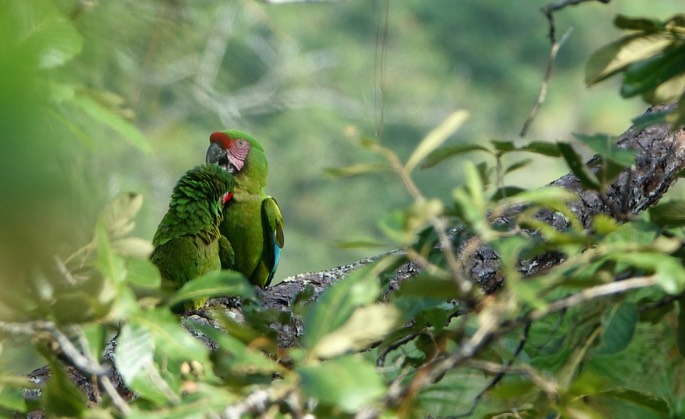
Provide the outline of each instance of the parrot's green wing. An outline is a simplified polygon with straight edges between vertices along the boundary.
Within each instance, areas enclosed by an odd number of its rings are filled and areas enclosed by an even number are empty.
[[[264,235],[264,244],[262,258],[260,265],[254,275],[259,275],[256,279],[260,282],[261,287],[267,287],[271,282],[278,266],[281,250],[284,245],[284,239],[283,228],[284,224],[282,215],[279,207],[275,199],[271,197],[268,197],[263,200],[261,209],[262,223]]]
[[[235,252],[230,242],[225,236],[221,235],[218,242],[219,246],[219,256],[221,263],[221,269],[226,270],[233,270],[235,267]]]

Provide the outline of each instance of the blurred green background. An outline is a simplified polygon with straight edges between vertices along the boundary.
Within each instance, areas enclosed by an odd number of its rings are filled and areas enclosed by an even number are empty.
[[[0,0],[0,132],[1,223],[0,264],[5,293],[22,286],[14,280],[28,267],[55,254],[65,255],[89,240],[97,213],[112,196],[125,189],[142,193],[146,200],[137,225],[137,234],[150,240],[167,206],[172,186],[186,170],[203,161],[211,131],[235,127],[251,132],[265,144],[270,164],[268,192],[279,200],[286,222],[286,245],[276,279],[344,264],[378,252],[382,249],[343,249],[337,242],[382,237],[375,225],[381,216],[409,199],[390,173],[338,180],[325,174],[323,169],[375,160],[355,143],[359,137],[376,137],[405,157],[428,131],[456,109],[468,109],[471,119],[449,142],[484,142],[490,139],[515,140],[536,98],[548,55],[547,23],[539,9],[545,1],[471,0],[346,1],[271,5],[256,1],[120,0],[116,1]],[[569,140],[571,132],[620,134],[647,105],[619,98],[615,82],[588,89],[583,84],[583,64],[592,51],[620,36],[610,23],[617,13],[663,17],[682,11],[682,0],[617,0],[607,5],[596,2],[568,8],[556,15],[559,35],[573,27],[572,34],[560,51],[546,101],[525,140]],[[462,175],[457,159],[416,175],[426,195],[447,199]],[[532,187],[546,184],[567,170],[540,159],[532,169],[513,174],[505,183]]]

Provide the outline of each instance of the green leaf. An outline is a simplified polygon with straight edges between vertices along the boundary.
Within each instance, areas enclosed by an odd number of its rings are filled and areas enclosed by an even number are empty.
[[[628,264],[628,265],[653,271],[658,281],[658,285],[665,291],[670,294],[677,294],[681,292],[685,289],[685,270],[677,258],[671,256],[666,254],[658,253],[645,252],[643,253],[623,253],[611,255],[614,260]]]
[[[507,167],[504,171],[505,175],[519,169],[523,168],[527,166],[534,161],[531,159],[525,159],[514,163]]]
[[[685,51],[685,46],[670,48],[655,57],[632,64],[625,71],[625,75],[621,89],[621,96],[628,98],[641,94],[645,100],[652,103],[662,103],[673,100],[682,93],[684,81],[682,75],[685,70],[685,59],[683,55]]]
[[[200,341],[189,334],[187,330],[180,325],[178,319],[167,309],[161,307],[156,309],[142,312],[130,319],[131,324],[141,326],[151,333],[154,339],[156,351],[160,352],[166,357],[167,361],[180,363],[189,360],[195,360],[204,363],[208,363],[208,350]]]
[[[0,412],[2,408],[16,412],[27,413],[27,406],[25,398],[24,399],[23,388],[19,387],[0,386]],[[18,418],[18,415],[14,416]]]
[[[152,149],[148,140],[142,132],[134,125],[117,113],[101,104],[97,101],[81,93],[75,97],[72,103],[79,107],[82,111],[94,120],[107,126],[119,134],[131,145],[143,152],[150,153]]]
[[[56,10],[48,12],[42,16],[37,16],[37,10],[35,8],[28,13],[41,20],[33,22],[30,28],[30,32],[23,34],[23,48],[34,51],[37,56],[39,67],[43,69],[49,69],[58,67],[65,64],[81,52],[83,45],[83,39],[72,21],[58,14]]]
[[[641,130],[648,127],[656,124],[665,123],[668,115],[670,115],[670,112],[664,111],[654,111],[645,113],[631,120],[633,125],[636,130]]]
[[[112,199],[101,212],[100,217],[102,223],[105,230],[112,239],[120,238],[125,236],[132,231],[135,226],[134,219],[142,206],[143,202],[143,195],[131,192],[121,192]]]
[[[226,296],[250,298],[255,298],[255,290],[253,285],[251,285],[243,275],[236,271],[223,270],[211,272],[189,281],[171,297],[167,304],[172,307],[177,304],[189,300],[195,300],[200,298]]]
[[[631,18],[624,15],[618,14],[614,19],[614,25],[620,29],[629,30],[634,30],[648,32],[655,32],[663,30],[663,25],[659,20],[641,17],[637,18]]]
[[[629,65],[635,62],[646,59],[660,52],[674,41],[671,35],[665,34],[636,34],[623,37],[601,48],[593,53],[586,64],[585,73],[585,82],[589,85],[597,83],[623,70]]]
[[[489,153],[493,153],[488,148],[477,144],[457,144],[441,148],[435,150],[428,155],[422,164],[420,168],[430,168],[452,157],[474,151],[483,151]]]
[[[493,201],[504,199],[515,196],[526,191],[526,189],[514,186],[506,186],[497,189],[493,194],[490,199]]]
[[[631,302],[624,302],[610,307],[604,315],[602,321],[602,344],[599,349],[600,353],[605,354],[612,354],[620,351],[627,347],[632,340],[638,319],[638,313],[637,306]]]
[[[649,208],[649,217],[651,222],[660,226],[665,227],[665,226],[680,227],[685,226],[685,200],[673,200],[668,202],[662,203]]]
[[[318,343],[322,337],[336,330],[346,322],[357,307],[371,303],[375,300],[380,293],[380,284],[378,278],[372,274],[372,266],[365,266],[355,271],[345,278],[339,281],[323,293],[315,303],[309,307],[304,316],[304,330],[303,343],[306,348],[313,349]]]
[[[141,287],[154,289],[155,288],[159,288],[161,283],[161,277],[158,268],[153,263],[148,260],[139,258],[131,258],[126,261],[127,269],[127,274],[126,279],[128,283]]]
[[[420,274],[416,276],[400,283],[400,287],[398,291],[398,296],[405,297],[411,296],[414,297],[421,297],[442,299],[447,300],[453,298],[458,298],[459,294],[458,290],[454,281],[447,279],[439,278],[424,274]]]
[[[625,400],[649,409],[663,417],[670,417],[670,407],[667,400],[654,394],[624,387],[619,387],[612,389],[598,392],[594,396],[603,397],[608,397]]]
[[[139,325],[131,324],[125,324],[122,328],[118,338],[116,350],[116,359],[117,370],[127,384],[131,384],[135,378],[145,367],[153,364],[153,356],[155,347],[155,343],[152,334],[145,328]]]
[[[97,260],[96,265],[101,274],[105,277],[118,283],[123,280],[125,276],[124,262],[122,258],[116,255],[113,248],[103,222],[99,221],[96,225],[95,237],[97,246]]]
[[[380,341],[400,323],[402,315],[395,306],[387,304],[372,304],[364,307],[357,308],[346,322],[339,328],[321,338],[317,344],[311,351],[312,356],[320,358],[330,358],[348,352],[356,352],[367,348],[372,344]]]
[[[385,393],[385,386],[380,376],[373,365],[358,355],[351,355],[323,362],[318,364],[302,367],[297,369],[302,385],[302,389],[306,396],[316,399],[321,403],[335,406],[346,412],[352,413],[380,398]]]
[[[508,152],[515,151],[516,147],[512,141],[504,141],[492,140],[491,142],[495,149],[496,150],[501,154]]]
[[[517,151],[524,151],[542,155],[550,157],[561,157],[561,153],[556,143],[550,142],[538,141],[534,141],[522,146],[517,148]]]
[[[458,110],[449,115],[441,124],[436,127],[425,137],[422,140],[409,158],[405,166],[405,171],[410,174],[418,164],[430,154],[441,146],[452,134],[458,130],[468,117],[468,112],[462,110]]]
[[[586,135],[575,133],[572,135],[579,141],[586,145],[597,154],[621,165],[626,168],[635,162],[635,151],[619,147],[613,138],[605,134]]]
[[[229,381],[236,382],[237,378],[243,379],[250,376],[260,376],[270,380],[274,373],[282,373],[283,368],[277,363],[271,359],[255,345],[251,342],[247,345],[237,338],[223,331],[217,329],[213,327],[199,324],[193,324],[193,328],[201,332],[217,344],[219,350],[211,354],[215,372],[221,377]]]
[[[567,164],[573,173],[579,180],[583,186],[589,189],[596,190],[600,190],[600,185],[596,177],[588,171],[580,156],[575,151],[569,143],[558,142],[557,144],[561,153]]]

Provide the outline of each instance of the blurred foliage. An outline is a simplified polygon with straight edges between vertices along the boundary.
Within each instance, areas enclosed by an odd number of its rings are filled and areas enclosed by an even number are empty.
[[[466,1],[342,2],[272,6],[257,2],[0,0],[0,131],[4,135],[0,150],[0,286],[1,354],[0,411],[3,415],[45,407],[55,416],[201,417],[219,412],[228,417],[248,412],[335,417],[358,415],[445,416],[466,412],[498,373],[508,372],[482,399],[475,415],[591,417],[681,417],[685,408],[685,318],[682,201],[664,203],[623,226],[603,216],[595,220],[596,234],[588,236],[565,206],[569,193],[555,189],[532,190],[569,168],[590,188],[603,191],[619,170],[632,164],[632,156],[611,145],[612,135],[576,135],[577,142],[524,141],[513,137],[533,104],[547,53],[545,20],[536,12],[541,2],[521,0],[514,9],[497,0]],[[381,298],[388,273],[405,258],[394,253],[336,283],[313,304],[298,303],[293,314],[259,310],[259,296],[235,274],[213,274],[188,285],[164,304],[157,270],[147,260],[151,238],[177,178],[203,158],[209,132],[228,127],[244,128],[264,140],[271,165],[269,192],[279,198],[286,219],[288,240],[279,276],[327,267],[369,254],[368,248],[352,252],[334,247],[339,240],[381,248],[407,247],[407,256],[427,268],[384,302]],[[642,95],[650,101],[666,93],[681,96],[682,53],[682,17],[668,18],[681,3],[676,1],[588,4],[561,12],[557,24],[577,28],[559,55],[548,101],[530,133],[537,138],[569,137],[569,131],[620,132],[644,104],[619,100],[611,84],[590,92],[579,91],[581,68],[592,51],[620,35],[608,22],[616,12],[649,18],[616,18],[618,28],[635,31],[593,54],[586,75],[592,84],[622,71],[624,96]],[[496,296],[484,298],[464,283],[445,236],[446,227],[459,224],[500,254],[507,286]],[[244,324],[214,313],[228,334],[206,326],[189,325],[218,343],[212,352],[190,335],[168,308],[168,304],[227,291],[243,297]],[[541,238],[492,228],[487,216],[513,204],[529,206],[518,222],[530,227],[533,210],[551,206],[571,220],[569,231],[541,230]],[[27,356],[40,353],[53,375],[40,400],[27,403],[21,390],[32,385],[11,373],[18,368],[13,347]],[[100,355],[117,332],[116,364],[127,386],[140,396],[130,404],[109,390]],[[58,354],[95,379],[103,390],[103,403],[90,407],[59,365]],[[565,263],[534,279],[521,282],[518,261],[551,249],[567,255]],[[281,349],[270,325],[278,321],[292,326],[301,314],[302,343]],[[581,298],[561,311],[558,301],[599,291],[620,276],[636,286],[605,298]],[[578,144],[603,158],[603,170],[592,174],[584,166]],[[624,48],[637,40],[649,44],[646,51],[624,58]],[[521,152],[547,157],[550,164],[519,157]],[[331,174],[356,175],[344,180],[322,176],[332,166]]]

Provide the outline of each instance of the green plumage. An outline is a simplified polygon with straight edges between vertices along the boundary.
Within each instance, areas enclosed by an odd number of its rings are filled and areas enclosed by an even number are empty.
[[[219,226],[223,218],[223,204],[235,186],[232,175],[214,165],[202,165],[189,170],[178,182],[173,191],[168,210],[159,225],[153,240],[154,249],[150,259],[159,268],[163,282],[163,288],[173,291],[192,279],[212,271],[221,269],[220,255],[229,263],[233,253],[229,243],[220,233]],[[186,304],[186,308],[198,309],[205,304],[205,299]]]
[[[279,261],[281,249],[284,245],[283,220],[278,204],[273,198],[265,194],[264,189],[267,180],[268,164],[263,148],[257,140],[247,133],[236,130],[228,130],[221,132],[215,132],[210,137],[210,146],[207,153],[206,163],[215,163],[233,174],[235,181],[233,198],[225,205],[224,212],[225,216],[220,225],[221,234],[227,238],[235,253],[234,261],[222,259],[222,268],[233,269],[242,273],[253,283],[261,287],[266,287],[271,283]]]

